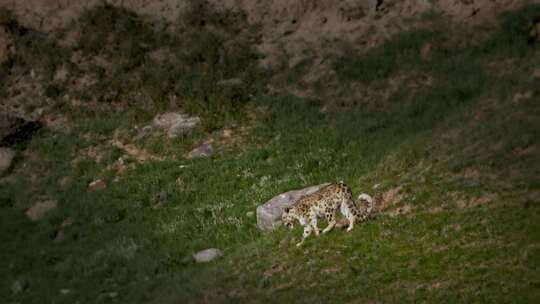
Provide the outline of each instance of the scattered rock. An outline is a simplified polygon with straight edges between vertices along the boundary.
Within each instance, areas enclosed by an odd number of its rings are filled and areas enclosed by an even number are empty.
[[[161,114],[156,116],[153,121],[153,125],[164,130],[170,138],[176,137],[176,136],[189,133],[199,122],[200,124],[200,118],[196,117],[191,117],[187,115],[172,112]]]
[[[528,91],[526,92],[520,93],[516,93],[513,98],[512,101],[514,103],[518,103],[522,101],[522,100],[526,100],[532,98],[533,94],[532,91]]]
[[[188,159],[199,157],[208,157],[212,155],[214,151],[212,144],[209,142],[205,142],[198,147],[189,152],[187,156]]]
[[[223,129],[221,132],[221,136],[225,138],[229,138],[231,137],[233,133],[232,130],[228,129]]]
[[[62,66],[56,70],[54,77],[53,76],[54,81],[61,82],[63,82],[67,80],[68,76],[68,69],[64,65]]]
[[[109,298],[116,298],[118,296],[118,292],[108,292],[107,295]]]
[[[248,217],[252,217],[254,214],[254,212],[252,211],[250,211],[246,213],[247,218]]]
[[[372,188],[374,190],[375,190],[379,188],[380,188],[381,184],[379,183],[375,184]]]
[[[0,145],[11,145],[15,143],[23,141],[27,139],[31,136],[41,127],[41,123],[34,121],[29,121],[19,117],[13,115],[0,113]]]
[[[281,224],[281,217],[283,208],[291,205],[303,196],[311,194],[317,191],[330,183],[327,183],[296,190],[289,191],[276,196],[264,204],[258,207],[256,211],[257,215],[257,224],[258,228],[264,231],[271,231]]]
[[[0,147],[0,174],[1,174],[10,168],[13,160],[15,156],[15,151],[9,148],[4,148]]]
[[[214,248],[210,248],[201,251],[193,255],[194,260],[198,263],[204,263],[209,262],[217,258],[222,256],[224,254],[218,249]]]
[[[27,217],[34,221],[38,220],[43,217],[46,213],[53,209],[57,208],[57,201],[53,200],[43,200],[45,201],[40,201],[36,203],[26,211],[26,213]]]
[[[91,192],[104,189],[106,188],[106,184],[102,179],[98,179],[96,180],[91,182],[88,186],[88,191],[92,191]]]
[[[61,289],[60,292],[61,295],[66,295],[72,292],[71,291],[70,289]]]
[[[243,83],[242,79],[238,78],[230,78],[232,79],[221,80],[217,82],[217,85],[220,86],[239,86],[243,84]]]
[[[29,288],[29,283],[27,280],[23,279],[19,279],[15,281],[14,281],[11,287],[11,290],[13,294],[18,294],[24,291]]]

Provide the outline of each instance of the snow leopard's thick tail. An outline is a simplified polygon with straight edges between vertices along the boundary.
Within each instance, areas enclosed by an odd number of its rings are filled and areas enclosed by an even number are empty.
[[[375,201],[370,195],[363,193],[358,196],[357,201],[359,203],[367,203],[368,206],[366,211],[368,216],[369,215],[374,211],[375,204]]]

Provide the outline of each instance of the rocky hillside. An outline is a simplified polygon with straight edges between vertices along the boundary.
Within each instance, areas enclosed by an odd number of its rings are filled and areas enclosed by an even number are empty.
[[[539,302],[540,186],[540,132],[540,2],[511,0],[431,1],[416,0],[340,1],[6,1],[0,3],[0,257],[6,266],[0,273],[0,294],[7,303],[116,303],[391,302]],[[338,229],[296,247],[303,229],[286,230],[279,223],[281,209],[272,204],[287,204],[321,184],[345,180],[356,197],[363,192],[375,198],[375,212],[351,232]]]

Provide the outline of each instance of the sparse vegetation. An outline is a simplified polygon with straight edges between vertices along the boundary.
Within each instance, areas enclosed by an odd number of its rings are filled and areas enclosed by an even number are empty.
[[[264,94],[266,77],[256,66],[257,55],[248,40],[256,29],[242,30],[247,24],[243,13],[195,6],[182,17],[179,28],[167,32],[127,10],[105,5],[86,12],[76,24],[83,34],[72,50],[47,40],[18,37],[18,55],[13,66],[26,71],[36,63],[50,79],[60,65],[68,66],[71,80],[93,77],[87,86],[72,86],[67,82],[44,81],[44,96],[56,100],[70,124],[62,129],[43,128],[28,142],[15,144],[21,164],[0,179],[0,258],[6,265],[0,273],[0,293],[7,303],[93,303],[302,302],[537,302],[540,297],[540,186],[538,182],[540,125],[538,79],[531,78],[532,69],[540,65],[539,45],[527,42],[526,26],[540,17],[539,5],[530,5],[502,16],[498,28],[488,28],[475,40],[449,27],[413,30],[399,35],[364,54],[348,52],[333,65],[340,81],[385,89],[395,76],[410,80],[393,92],[378,110],[367,109],[361,100],[342,111],[324,112],[325,101]],[[278,193],[312,184],[345,180],[356,195],[363,191],[374,195],[385,210],[350,233],[339,230],[309,241],[300,250],[294,246],[298,234],[280,230],[263,235],[256,227],[255,208]],[[190,135],[169,140],[160,134],[137,139],[133,126],[147,123],[156,112],[178,108],[203,117],[205,126]],[[215,157],[187,159],[183,156],[198,142],[225,126],[240,134],[241,126],[248,128],[241,145],[225,146]],[[125,151],[110,144],[117,137],[166,160],[143,162],[121,173],[116,168]],[[34,203],[45,198],[57,201],[59,206],[37,222],[30,221],[23,212]],[[193,264],[192,253],[210,247],[222,248],[224,257],[208,265]],[[88,184],[99,178],[105,182],[107,188],[88,192]],[[86,101],[79,105],[68,104],[63,98],[66,93]],[[238,78],[242,85],[221,85],[219,81]],[[81,52],[79,62],[68,62],[72,55]],[[432,45],[428,55],[420,56],[425,45]],[[257,117],[253,120],[246,119],[247,112]]]

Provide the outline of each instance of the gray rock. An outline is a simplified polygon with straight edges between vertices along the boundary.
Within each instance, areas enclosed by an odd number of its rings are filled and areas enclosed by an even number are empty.
[[[330,184],[328,183],[318,185],[309,187],[302,189],[289,191],[276,196],[264,204],[258,207],[256,211],[257,215],[257,224],[258,228],[264,231],[271,231],[281,224],[281,217],[283,208],[291,205],[303,196],[311,194],[317,191],[323,187]]]
[[[15,156],[15,151],[9,148],[4,148],[0,147],[0,174],[9,169]]]
[[[196,117],[191,117],[187,115],[173,112],[158,115],[154,118],[153,123],[154,126],[162,129],[166,132],[168,136],[172,138],[180,135],[189,133],[199,122],[200,124],[200,118]]]
[[[93,181],[88,185],[88,191],[92,192],[104,189],[108,186],[106,184],[102,179],[98,179]]]
[[[71,290],[69,289],[60,289],[60,294],[63,295],[67,295],[71,293]]]
[[[193,255],[194,260],[198,263],[202,263],[209,262],[217,258],[222,256],[224,254],[218,249],[214,248],[210,248],[200,251]]]
[[[199,157],[208,157],[212,155],[214,151],[212,144],[208,142],[205,142],[198,147],[189,152],[187,156],[188,159]]]
[[[29,282],[25,279],[21,279],[14,281],[11,287],[11,290],[13,294],[18,294],[26,290],[29,286]]]
[[[57,206],[57,201],[53,200],[47,200],[43,201],[40,201],[36,203],[30,208],[26,211],[26,213],[27,217],[34,221],[38,220],[51,210],[56,208]]]

